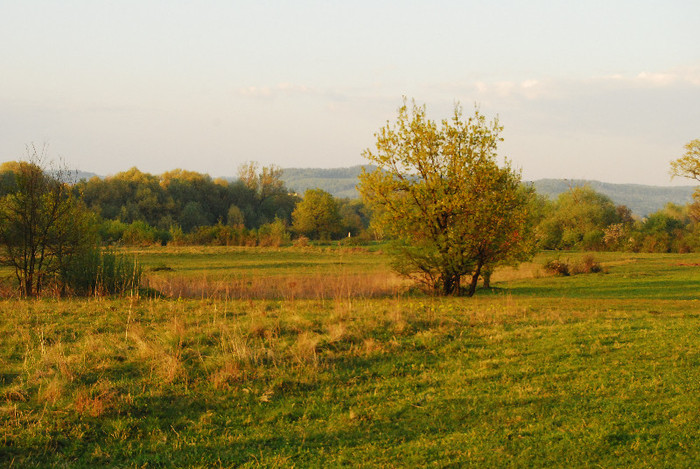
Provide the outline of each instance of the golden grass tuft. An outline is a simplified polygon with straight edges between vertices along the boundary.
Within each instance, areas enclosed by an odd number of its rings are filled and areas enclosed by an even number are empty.
[[[318,365],[318,360],[317,347],[320,341],[320,337],[316,334],[310,331],[302,331],[297,337],[297,339],[293,349],[293,355],[299,364],[307,364]]]
[[[340,322],[336,322],[327,325],[326,327],[328,335],[328,342],[333,343],[340,342],[348,337],[348,333],[347,328],[344,323]]]
[[[65,396],[66,388],[66,384],[64,380],[57,376],[55,376],[47,382],[46,382],[39,392],[39,401],[49,404],[54,405]]]
[[[82,387],[76,391],[73,400],[73,405],[77,413],[83,415],[88,415],[92,417],[100,417],[109,409],[113,407],[116,400],[117,395],[108,381],[102,380],[89,387]]]
[[[244,371],[238,361],[227,360],[224,364],[209,375],[209,380],[214,388],[220,390],[228,389],[235,383],[243,382],[244,375]]]

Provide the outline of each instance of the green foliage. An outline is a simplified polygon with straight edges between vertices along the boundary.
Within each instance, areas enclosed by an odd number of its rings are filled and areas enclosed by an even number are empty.
[[[532,182],[537,192],[555,201],[560,194],[570,191],[572,187],[582,187],[587,186],[600,193],[609,197],[615,204],[627,206],[638,217],[645,217],[649,214],[662,209],[666,203],[671,202],[682,204],[689,203],[694,189],[690,186],[660,186],[637,184],[616,184],[590,180],[568,179],[541,179]]]
[[[102,219],[116,221],[129,225],[135,222],[145,223],[162,233],[179,224],[185,233],[191,233],[200,226],[212,226],[220,221],[232,224],[244,224],[249,229],[256,229],[279,218],[285,223],[291,223],[291,214],[298,199],[287,190],[280,178],[280,170],[275,167],[263,167],[260,171],[256,163],[251,163],[241,168],[239,180],[231,182],[220,179],[214,180],[208,175],[178,169],[156,176],[142,172],[135,168],[104,179],[96,178],[79,182],[74,188],[74,193],[82,196],[87,206],[96,212]],[[112,236],[104,241],[114,241]]]
[[[179,218],[179,222],[181,227],[185,233],[189,233],[197,227],[209,225],[210,223],[206,214],[202,206],[199,202],[189,201],[184,207]]]
[[[231,205],[228,210],[226,219],[228,224],[232,226],[244,226],[245,222],[244,214],[239,207],[235,205]]]
[[[5,194],[0,200],[0,264],[13,268],[21,296],[38,296],[44,287],[57,286],[58,275],[76,254],[80,253],[83,248],[94,241],[96,221],[73,194],[69,186],[64,181],[67,175],[65,170],[55,170],[51,174],[43,168],[46,163],[46,147],[38,151],[34,146],[28,146],[28,160],[4,167],[10,171],[1,178],[6,185],[0,191]]]
[[[347,233],[354,237],[368,237],[367,231],[369,227],[371,216],[362,201],[358,199],[340,199],[338,202],[338,212],[341,218],[341,223],[342,229],[341,234],[345,235]]]
[[[549,210],[549,215],[545,216],[536,229],[540,246],[544,249],[571,249],[600,250],[605,248],[606,229],[611,225],[624,222],[629,224],[631,219],[623,220],[624,209],[618,209],[608,197],[596,192],[588,186],[574,187],[569,191],[561,194]]]
[[[166,245],[172,238],[170,231],[166,230],[157,229],[142,221],[135,221],[128,225],[123,232],[120,240],[122,244],[132,246]]]
[[[69,293],[80,296],[108,295],[134,293],[140,286],[142,270],[138,263],[130,256],[119,254],[111,250],[105,250],[98,246],[94,246],[73,257],[62,275],[62,279]]]
[[[673,177],[678,176],[693,179],[700,181],[700,139],[694,139],[685,145],[686,151],[682,157],[671,162],[671,173]]]
[[[456,106],[453,117],[442,122],[441,126],[426,117],[425,107],[418,107],[414,102],[411,110],[405,101],[394,125],[388,124],[377,133],[376,151],[366,150],[363,156],[377,168],[372,172],[362,171],[359,188],[364,200],[373,211],[375,229],[393,241],[394,266],[399,273],[419,280],[432,290],[445,295],[460,293],[461,277],[471,277],[467,294],[473,296],[480,273],[484,266],[516,261],[533,250],[529,239],[528,206],[532,196],[532,191],[520,185],[520,175],[507,163],[501,168],[496,162],[496,151],[502,129],[497,120],[490,123],[476,110],[474,116],[464,120],[460,106]]]
[[[108,245],[115,244],[122,240],[125,231],[128,229],[129,225],[120,221],[107,219],[100,222],[98,229],[99,236],[103,243]]]
[[[283,221],[276,218],[274,222],[261,226],[258,230],[258,245],[265,247],[278,247],[282,245],[287,244],[291,241],[291,237]]]
[[[320,189],[310,189],[305,192],[303,200],[298,203],[292,215],[293,221],[293,229],[298,233],[306,236],[312,239],[318,239],[327,240],[340,234],[342,229],[341,220],[336,201],[330,194]]]

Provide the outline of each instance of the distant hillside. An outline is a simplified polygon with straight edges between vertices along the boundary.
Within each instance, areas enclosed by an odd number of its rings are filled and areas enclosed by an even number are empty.
[[[695,186],[653,186],[633,184],[616,184],[585,180],[542,179],[533,182],[537,192],[554,199],[560,194],[568,190],[572,187],[579,187],[587,184],[596,191],[606,195],[619,205],[627,205],[635,214],[643,217],[660,209],[670,202],[682,205],[691,202]]]
[[[548,196],[553,199],[570,188],[587,184],[595,190],[610,197],[616,204],[628,206],[635,214],[642,217],[661,209],[669,202],[684,204],[691,202],[695,186],[653,186],[633,184],[616,184],[585,180],[541,179],[532,182],[538,193]],[[357,178],[361,171],[362,165],[345,168],[324,169],[312,168],[291,168],[283,169],[283,179],[288,187],[301,195],[308,188],[320,188],[330,193],[336,197],[355,198],[360,197],[355,187],[358,182]]]
[[[283,169],[282,178],[288,188],[302,195],[308,189],[314,189],[319,188],[326,191],[339,198],[357,198],[359,195],[355,187],[358,182],[358,177],[361,172],[362,167],[361,165],[345,168],[322,169],[314,168],[287,168]]]

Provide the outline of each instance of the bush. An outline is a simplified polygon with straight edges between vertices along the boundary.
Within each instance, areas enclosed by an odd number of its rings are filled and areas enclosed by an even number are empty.
[[[574,264],[571,269],[571,273],[574,275],[578,274],[595,273],[601,272],[602,268],[599,262],[591,255],[585,255],[579,263]]]
[[[302,235],[295,239],[292,246],[296,247],[305,247],[309,246],[309,238],[303,235]]]
[[[569,276],[570,272],[568,263],[561,261],[557,259],[547,261],[544,265],[544,269],[548,272],[555,275],[562,276]]]
[[[603,271],[601,264],[590,254],[583,257],[580,262],[574,263],[565,262],[558,259],[549,260],[544,265],[544,270],[554,275],[563,276],[592,273],[597,273]]]
[[[258,230],[258,242],[260,246],[277,247],[290,242],[290,236],[283,221],[277,218],[276,218],[274,222],[262,225]]]
[[[117,220],[110,220],[108,219],[101,222],[98,228],[98,232],[103,244],[113,244],[118,242],[121,240],[124,233],[127,229],[129,225]]]
[[[155,228],[151,227],[148,223],[141,221],[135,221],[126,227],[122,235],[122,242],[127,245],[140,246],[146,246],[160,243],[158,236],[159,234]]]

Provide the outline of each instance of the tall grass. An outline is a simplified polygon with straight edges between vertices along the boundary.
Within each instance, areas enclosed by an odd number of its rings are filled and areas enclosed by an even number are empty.
[[[134,257],[96,246],[75,256],[63,274],[63,282],[70,293],[80,296],[109,295],[131,293],[137,291],[141,283],[142,269]]]
[[[395,275],[386,273],[358,273],[278,275],[270,276],[261,271],[260,273],[229,279],[205,275],[199,277],[187,276],[162,276],[156,275],[144,276],[144,286],[158,291],[169,298],[254,299],[282,299],[286,300],[303,299],[325,299],[357,297],[362,299],[395,295],[406,289],[407,282]]]

